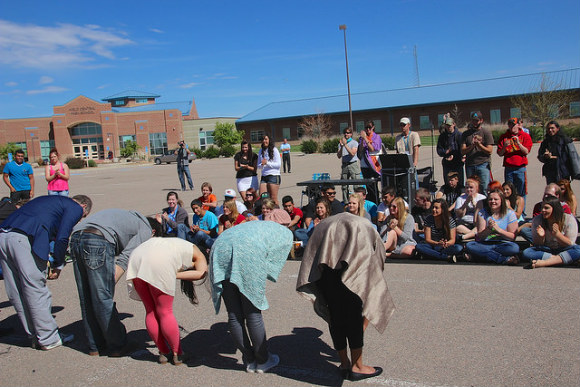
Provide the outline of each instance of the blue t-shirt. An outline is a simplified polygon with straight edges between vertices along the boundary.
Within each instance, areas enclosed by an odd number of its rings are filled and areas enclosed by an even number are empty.
[[[3,172],[4,173],[9,175],[11,185],[15,188],[16,191],[24,191],[31,190],[31,187],[29,175],[33,175],[33,170],[30,164],[24,162],[19,165],[14,160],[5,165]]]
[[[371,201],[365,200],[364,204],[364,208],[367,213],[373,218],[377,217],[377,212],[378,208],[376,204]]]
[[[517,218],[515,213],[512,209],[508,209],[505,216],[499,219],[493,218],[498,226],[502,229],[507,231],[507,226],[513,222],[517,222]],[[500,240],[505,239],[499,235],[492,231],[487,237],[485,241],[496,240]],[[488,222],[491,217],[491,215],[487,213],[484,208],[479,211],[479,216],[484,218]]]
[[[280,145],[280,151],[282,151],[282,153],[287,153],[289,154],[291,149],[291,145],[289,144],[284,144],[284,143]]]
[[[213,231],[217,232],[217,228],[219,223],[218,219],[215,214],[210,211],[206,211],[205,215],[201,218],[195,214],[193,215],[192,224],[197,225],[202,229],[208,231]]]

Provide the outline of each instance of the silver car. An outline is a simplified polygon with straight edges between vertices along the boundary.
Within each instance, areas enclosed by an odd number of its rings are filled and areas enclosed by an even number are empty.
[[[160,165],[164,162],[168,164],[172,163],[173,162],[177,162],[177,153],[178,148],[173,149],[165,151],[163,155],[155,156],[155,157],[154,161],[156,165]],[[189,156],[188,158],[190,163],[197,158],[194,152],[190,152]]]

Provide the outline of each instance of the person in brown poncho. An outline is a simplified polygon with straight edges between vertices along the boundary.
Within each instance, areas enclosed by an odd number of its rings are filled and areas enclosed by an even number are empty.
[[[347,213],[343,213],[324,219],[314,230],[303,256],[297,283],[297,292],[313,302],[315,312],[329,324],[330,333],[341,362],[339,368],[343,378],[355,381],[377,376],[383,371],[380,367],[372,367],[364,364],[362,358],[363,336],[364,330],[369,322],[382,334],[395,308],[383,274],[385,251],[384,245],[378,233],[367,219]],[[347,350],[347,342],[350,349],[350,359]]]

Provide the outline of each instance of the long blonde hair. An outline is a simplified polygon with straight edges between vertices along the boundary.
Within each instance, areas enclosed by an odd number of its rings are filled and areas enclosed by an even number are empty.
[[[398,216],[395,218],[391,213],[390,217],[393,218],[397,219],[399,226],[401,229],[403,228],[408,214],[406,209],[404,200],[400,197],[395,197],[397,198],[394,198],[391,204],[395,204],[397,207],[398,212]]]
[[[235,200],[229,200],[224,203],[224,208],[228,208],[230,210],[230,214],[228,217],[230,221],[235,222],[239,215],[239,213],[237,209],[237,205]]]
[[[361,194],[359,193],[354,193],[349,196],[349,202],[350,200],[351,199],[356,198],[358,205],[357,215],[363,217],[364,217],[365,213],[364,204],[364,200]]]

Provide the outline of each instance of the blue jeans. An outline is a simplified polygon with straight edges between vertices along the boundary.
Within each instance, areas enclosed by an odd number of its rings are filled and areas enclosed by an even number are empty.
[[[120,320],[114,301],[115,285],[115,247],[103,237],[93,234],[80,231],[72,235],[70,243],[71,256],[74,261],[74,273],[78,291],[83,321],[90,352],[107,349],[111,351],[119,351],[126,343],[126,329]]]
[[[523,197],[527,196],[526,195],[526,166],[520,167],[505,167],[504,172],[504,179],[506,182],[509,181],[513,183],[517,191],[517,194]]]
[[[523,257],[531,261],[534,260],[544,260],[549,258],[553,255],[559,255],[562,259],[564,264],[569,264],[576,261],[580,259],[580,246],[575,244],[573,245],[555,249],[551,249],[546,246],[536,246],[525,249],[523,253]]]
[[[252,304],[239,290],[237,286],[226,280],[222,282],[223,290],[222,297],[228,313],[228,325],[236,347],[241,351],[245,365],[255,361],[259,364],[265,363],[268,359],[267,339],[261,311]]]
[[[48,190],[48,195],[53,196],[64,196],[68,197],[69,195],[69,190],[57,191]]]
[[[490,182],[490,171],[488,161],[478,165],[474,165],[468,166],[466,163],[465,167],[466,175],[466,179],[474,175],[478,176],[480,179],[480,193],[486,194],[488,186]]]
[[[210,250],[216,240],[201,230],[194,233],[190,231],[186,235],[186,240],[194,244],[200,248],[206,247]]]
[[[479,258],[488,260],[489,261],[497,263],[503,263],[508,260],[512,256],[519,254],[519,247],[515,242],[505,241],[494,241],[492,242],[470,242],[466,244],[466,248],[467,252]]]
[[[191,190],[193,190],[194,185],[193,183],[188,165],[183,166],[178,163],[177,166],[177,171],[181,186],[181,187],[184,192],[186,189],[185,181],[185,177],[187,177],[187,181]]]
[[[421,242],[416,245],[416,250],[425,257],[431,258],[439,260],[447,260],[449,256],[457,255],[461,252],[463,248],[461,245],[457,244],[452,245],[446,248],[439,246],[433,246],[425,242]]]

